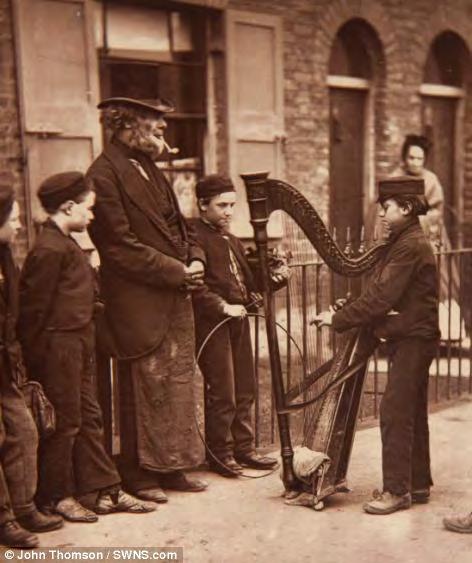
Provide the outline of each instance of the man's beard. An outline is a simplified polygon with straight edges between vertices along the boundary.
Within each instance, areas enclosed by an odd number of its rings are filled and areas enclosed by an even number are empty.
[[[148,155],[151,159],[156,160],[165,151],[165,144],[162,137],[158,137],[147,131],[143,131],[140,126],[132,131],[132,133],[128,140],[128,144],[131,148],[136,149]]]

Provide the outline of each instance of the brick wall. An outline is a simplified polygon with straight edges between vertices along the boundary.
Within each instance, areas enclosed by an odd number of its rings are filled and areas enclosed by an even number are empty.
[[[285,124],[287,139],[285,146],[286,180],[303,190],[310,199],[316,202],[325,217],[329,200],[329,135],[328,124],[329,96],[326,80],[331,48],[337,32],[342,25],[353,18],[360,18],[371,30],[371,54],[376,63],[375,84],[375,137],[374,166],[376,175],[390,172],[398,165],[400,149],[405,133],[421,132],[421,97],[418,92],[423,79],[424,67],[430,45],[436,36],[446,30],[455,31],[472,50],[472,6],[468,0],[289,0],[277,3],[268,0],[230,0],[229,8],[280,15],[283,19],[284,47]],[[469,97],[466,104],[461,143],[464,154],[460,182],[462,186],[465,219],[472,220],[472,90],[469,85]],[[372,37],[379,39],[377,48]]]
[[[25,224],[25,193],[19,120],[18,102],[13,35],[12,11],[10,0],[0,0],[0,184],[13,185],[22,211],[22,223]],[[15,247],[17,256],[21,260],[24,256],[27,248],[26,229],[22,228]]]
[[[281,3],[270,0],[229,0],[229,8],[279,15],[283,20],[284,109],[287,138],[284,148],[287,180],[305,193],[326,219],[328,215],[329,193],[329,91],[326,85],[331,48],[337,32],[342,25],[355,18],[361,19],[367,29],[365,40],[375,68],[374,79],[375,87],[373,131],[375,135],[375,149],[372,156],[376,175],[391,172],[398,162],[403,135],[409,132],[419,132],[421,127],[421,98],[418,93],[430,44],[438,34],[446,30],[455,31],[472,48],[472,6],[469,0],[285,0]],[[12,31],[11,0],[0,0],[0,180],[14,185],[24,213],[25,190],[18,116],[17,92]],[[216,47],[213,54],[215,74],[215,108],[217,137],[216,158],[218,170],[227,170],[228,160],[224,41],[224,17],[215,13],[212,24]],[[463,164],[459,181],[463,195],[464,220],[472,224],[472,101],[470,93],[464,104],[464,122],[461,143]],[[24,254],[27,239],[23,230],[17,245],[20,257]],[[467,89],[472,93],[472,81]]]

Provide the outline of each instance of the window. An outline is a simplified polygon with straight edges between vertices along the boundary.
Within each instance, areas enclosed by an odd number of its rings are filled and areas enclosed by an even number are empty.
[[[95,6],[95,29],[96,43],[100,51],[100,77],[102,98],[119,96],[129,97],[151,102],[158,97],[169,98],[174,104],[177,110],[166,117],[168,124],[166,139],[170,146],[180,148],[177,155],[162,154],[160,165],[173,185],[185,214],[192,214],[194,208],[193,187],[197,177],[203,173],[203,155],[206,126],[206,18],[204,10],[192,7],[173,9],[152,7],[144,2],[112,3],[96,1]]]
[[[464,82],[465,68],[468,55],[466,47],[461,38],[451,32],[444,32],[434,41],[430,49],[425,67],[424,78],[424,83],[441,84],[451,86],[461,87]]]

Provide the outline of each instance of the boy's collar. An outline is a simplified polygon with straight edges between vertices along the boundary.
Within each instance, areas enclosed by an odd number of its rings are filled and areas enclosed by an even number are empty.
[[[412,226],[420,226],[420,224],[419,220],[417,216],[413,216],[408,219],[403,225],[399,226],[396,230],[392,230],[388,238],[389,242],[395,240],[402,235],[405,231],[409,230]]]
[[[213,230],[221,234],[226,233],[226,230],[218,227],[218,226],[212,223],[206,219],[204,217],[200,216],[200,220],[208,227],[212,230]]]
[[[64,236],[69,237],[70,237],[70,233],[65,231],[61,225],[55,220],[51,217],[50,217],[45,221],[45,226],[53,227],[55,229],[61,232]]]

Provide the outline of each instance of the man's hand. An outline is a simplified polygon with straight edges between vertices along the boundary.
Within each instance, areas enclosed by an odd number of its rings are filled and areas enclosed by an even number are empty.
[[[246,308],[242,305],[236,305],[238,304],[233,305],[229,304],[226,303],[223,308],[223,310],[224,314],[230,317],[239,317],[243,318],[247,316],[247,312]]]
[[[320,328],[324,326],[331,326],[332,324],[332,318],[335,312],[333,308],[334,307],[330,307],[328,311],[324,311],[320,313],[311,321],[310,320],[310,325],[316,325],[317,328]]]
[[[189,266],[184,266],[184,283],[183,288],[189,291],[192,291],[202,286],[204,282],[203,283],[204,271],[204,264],[198,260],[193,260]]]
[[[197,277],[202,277],[204,276],[205,268],[203,263],[199,260],[193,260],[190,264],[190,265],[186,267],[188,271],[195,275]]]

